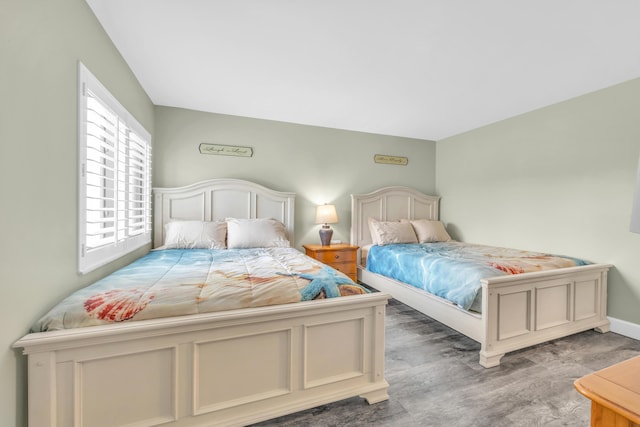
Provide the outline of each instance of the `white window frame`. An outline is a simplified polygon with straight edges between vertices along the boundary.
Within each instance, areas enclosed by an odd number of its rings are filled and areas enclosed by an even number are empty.
[[[116,99],[83,64],[79,63],[78,73],[79,153],[78,224],[79,228],[78,267],[80,273],[85,274],[151,242],[151,135]],[[114,133],[109,132],[106,127],[96,126],[96,116],[101,120],[106,116],[98,115],[88,108],[93,105],[104,110],[112,121]],[[113,139],[95,138],[97,134],[112,135]]]

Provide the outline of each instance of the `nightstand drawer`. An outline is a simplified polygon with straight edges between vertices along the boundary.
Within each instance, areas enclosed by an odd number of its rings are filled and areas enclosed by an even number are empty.
[[[315,257],[318,261],[329,264],[345,262],[351,262],[355,261],[356,257],[355,251],[347,250],[328,250],[324,251],[320,251],[316,252]]]
[[[351,277],[355,277],[356,273],[356,267],[354,263],[350,262],[346,263],[331,263],[330,265],[337,270]]]

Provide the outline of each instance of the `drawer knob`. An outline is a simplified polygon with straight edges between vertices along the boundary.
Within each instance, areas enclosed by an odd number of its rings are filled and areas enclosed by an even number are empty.
[[[339,259],[341,257],[339,255],[335,255],[335,259]]]

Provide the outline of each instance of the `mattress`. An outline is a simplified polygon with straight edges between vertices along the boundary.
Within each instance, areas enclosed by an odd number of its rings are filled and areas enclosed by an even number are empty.
[[[54,307],[32,327],[32,331],[39,332],[201,313],[298,302],[308,300],[367,293],[367,289],[353,282],[345,275],[311,258],[292,248],[253,248],[249,249],[170,249],[153,251],[138,260],[91,285],[75,292]]]
[[[481,280],[485,278],[570,267],[590,264],[590,262],[576,258],[521,250],[450,241],[434,243],[375,245],[369,248],[366,267],[369,271],[392,278],[423,290],[452,302],[465,310],[481,311]]]

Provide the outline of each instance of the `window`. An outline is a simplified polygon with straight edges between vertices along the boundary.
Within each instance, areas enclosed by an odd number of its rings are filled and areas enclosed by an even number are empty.
[[[79,65],[79,272],[85,273],[90,271],[151,242],[151,136],[120,104],[83,64]]]

